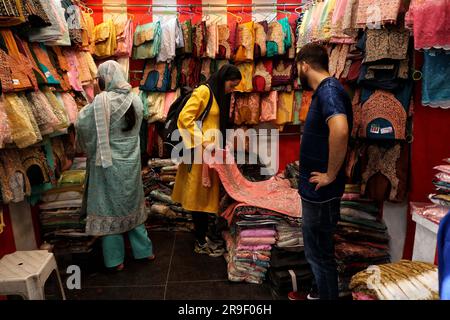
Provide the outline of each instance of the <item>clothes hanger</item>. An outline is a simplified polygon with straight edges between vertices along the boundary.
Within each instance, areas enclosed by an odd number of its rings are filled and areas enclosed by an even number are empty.
[[[228,12],[226,13],[234,17],[235,17],[236,21],[236,22],[241,23],[243,19],[243,18],[231,12]]]
[[[242,15],[246,15],[251,17],[252,21],[255,21],[252,13],[244,12],[244,6],[241,7],[241,12],[240,14]]]

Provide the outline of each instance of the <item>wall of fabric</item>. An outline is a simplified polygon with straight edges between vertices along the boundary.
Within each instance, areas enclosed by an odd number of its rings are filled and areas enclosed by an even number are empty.
[[[100,23],[108,19],[112,14],[131,18],[137,24],[143,24],[173,17],[179,12],[179,20],[181,23],[190,19],[194,25],[208,16],[219,24],[225,23],[231,26],[237,23],[238,16],[242,19],[241,23],[249,22],[253,20],[257,21],[266,20],[281,19],[288,16],[290,22],[294,22],[298,15],[295,14],[290,15],[283,13],[275,12],[275,8],[265,7],[260,8],[244,7],[196,7],[190,12],[189,8],[175,7],[161,8],[133,7],[132,4],[161,4],[176,5],[199,4],[268,4],[278,3],[277,9],[283,11],[294,12],[295,7],[285,7],[282,3],[293,3],[289,0],[215,0],[209,1],[203,0],[153,0],[149,1],[139,0],[115,0],[111,1],[105,0],[88,0],[86,4],[94,3],[115,4],[128,4],[128,7],[123,7],[119,8],[104,6],[103,7],[95,6],[90,7],[94,10],[93,18],[96,24]],[[298,126],[290,128],[288,125],[285,129],[286,135],[280,134],[279,155],[279,172],[282,172],[288,163],[298,160],[300,147],[300,136],[291,135],[299,131]],[[144,70],[145,60],[136,60],[130,59],[129,70]],[[139,86],[139,74],[134,74],[130,72],[130,80],[133,86]]]

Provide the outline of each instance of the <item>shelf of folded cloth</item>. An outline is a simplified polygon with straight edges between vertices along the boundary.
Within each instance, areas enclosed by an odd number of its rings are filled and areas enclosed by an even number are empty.
[[[418,261],[422,261],[432,263],[436,262],[436,255],[437,235],[441,219],[450,211],[449,207],[442,206],[438,204],[429,203],[411,202],[410,205],[412,218],[416,223],[413,253],[413,260]]]
[[[375,201],[361,197],[359,185],[346,185],[345,193],[341,201],[340,216],[335,237],[336,246],[335,253],[338,266],[340,296],[346,296],[350,295],[349,284],[352,276],[371,265],[376,265],[390,262],[390,255],[389,242],[390,238],[386,225],[382,219],[380,204]]]
[[[189,232],[193,230],[193,226],[191,214],[182,209],[181,205],[172,201],[171,196],[178,168],[170,159],[150,159],[146,167],[141,171],[144,189],[144,193],[148,203],[149,217],[147,221],[147,227],[153,231],[168,231]]]

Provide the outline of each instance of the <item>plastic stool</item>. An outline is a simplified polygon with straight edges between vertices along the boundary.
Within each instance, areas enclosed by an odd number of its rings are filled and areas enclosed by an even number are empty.
[[[33,251],[17,251],[14,253],[6,255],[0,260],[0,295],[21,295],[24,299],[33,300],[45,300],[44,287],[45,283],[54,270],[56,273],[63,300],[66,299],[60,275],[58,270],[56,261],[53,254],[45,250],[35,250]]]

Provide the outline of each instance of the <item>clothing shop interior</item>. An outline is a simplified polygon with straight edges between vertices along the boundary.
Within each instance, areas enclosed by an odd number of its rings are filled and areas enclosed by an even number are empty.
[[[431,300],[450,299],[450,3],[444,0],[88,0],[0,0],[0,300],[92,300],[97,299],[196,300]],[[202,163],[189,165],[172,155],[176,147],[167,143],[168,128],[180,128],[183,150],[201,150]],[[241,132],[214,150],[204,134],[206,129]],[[311,52],[324,53],[328,71]],[[223,156],[227,163],[212,161]]]

